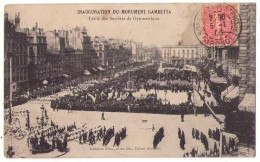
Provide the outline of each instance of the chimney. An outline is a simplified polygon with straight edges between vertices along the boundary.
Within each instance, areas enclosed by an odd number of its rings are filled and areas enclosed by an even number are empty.
[[[8,13],[5,13],[4,15],[5,21],[8,21]]]
[[[15,12],[15,29],[19,29],[20,27],[20,13],[18,11],[17,15]]]
[[[36,22],[35,28],[37,29],[38,27],[38,23]]]
[[[178,42],[178,45],[183,45],[183,41],[182,40]]]

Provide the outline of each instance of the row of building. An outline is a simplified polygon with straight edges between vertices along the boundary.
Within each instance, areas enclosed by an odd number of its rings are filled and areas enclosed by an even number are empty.
[[[62,29],[58,30],[44,31],[43,28],[38,27],[38,22],[31,28],[20,28],[20,14],[17,13],[14,20],[10,20],[7,13],[5,13],[4,32],[4,45],[5,67],[4,71],[5,75],[5,87],[9,87],[9,83],[12,82],[14,90],[18,88],[27,88],[29,84],[30,86],[38,84],[47,79],[55,79],[63,76],[67,77],[70,76],[72,77],[85,74],[88,75],[96,71],[102,71],[107,68],[116,68],[120,66],[128,64],[135,61],[150,61],[155,52],[158,51],[156,47],[148,48],[144,48],[143,44],[141,43],[129,40],[113,39],[114,38],[107,39],[102,36],[89,37],[86,27],[77,27],[70,29]],[[12,76],[10,79],[10,71],[12,71]]]
[[[218,87],[214,89],[223,90],[219,95],[225,103],[226,102],[231,103],[232,106],[236,105],[235,107],[244,100],[253,103],[254,97],[248,98],[248,96],[255,96],[255,86],[256,82],[255,67],[256,52],[255,47],[255,29],[256,31],[255,4],[240,4],[239,12],[241,17],[241,32],[239,36],[237,41],[238,43],[231,46],[225,48],[215,47],[206,47],[202,45],[184,45],[181,40],[177,45],[170,45],[162,47],[162,59],[164,63],[168,64],[179,65],[183,65],[187,64],[192,65],[196,65],[203,57],[211,59],[209,64],[215,71],[211,71],[210,81]],[[256,105],[252,103],[250,111],[254,111]]]
[[[243,3],[239,5],[239,10],[241,21],[241,31],[236,44],[225,49],[221,48],[211,48],[211,58],[216,61],[216,67],[220,69],[224,72],[224,76],[232,85],[230,86],[236,87],[231,90],[227,89],[227,93],[224,95],[237,100],[236,105],[242,110],[250,111],[255,113],[255,104],[256,82],[256,22],[256,8],[255,4],[251,3]],[[237,84],[233,82],[233,77],[239,79]]]

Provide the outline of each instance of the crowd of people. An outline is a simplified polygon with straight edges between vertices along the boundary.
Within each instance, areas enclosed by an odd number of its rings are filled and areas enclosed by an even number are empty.
[[[209,149],[209,143],[206,135],[202,132],[201,132],[197,129],[192,128],[192,137],[196,139],[197,140],[201,140],[201,141],[204,146],[206,151],[210,150]]]
[[[115,138],[114,145],[112,146],[117,146],[117,148],[120,144],[121,140],[125,139],[126,137],[126,127],[123,128],[118,132],[115,134]]]
[[[39,130],[37,126],[35,127],[31,126],[30,133],[30,135],[27,140],[27,144],[33,154],[38,153],[49,152],[53,150],[54,149],[58,149],[58,151],[63,152],[67,150],[68,135],[65,132],[65,127],[60,127],[57,125],[52,125],[49,127],[48,127],[43,128],[45,129]]]
[[[184,153],[183,157],[219,157],[219,155],[215,154],[214,153],[212,150],[208,151],[201,151],[199,152],[197,148],[197,151],[194,147],[191,152]]]
[[[223,154],[230,153],[232,151],[238,150],[237,149],[237,144],[235,140],[235,138],[231,137],[228,138],[228,142],[227,139],[227,138],[223,133],[222,135],[222,152]],[[209,137],[210,138],[211,138],[217,141],[220,141],[220,138],[221,134],[219,129],[217,128],[214,130],[209,129],[208,133]]]
[[[162,126],[156,133],[154,136],[153,144],[153,148],[156,149],[158,144],[159,144],[164,136],[164,129]]]
[[[61,77],[58,82],[50,82],[47,84],[38,84],[33,86],[26,90],[22,89],[18,89],[17,91],[13,93],[12,105],[14,106],[18,105],[23,104],[29,101],[34,100],[38,98],[48,96],[62,91],[63,90],[67,89],[69,87],[76,87],[82,83],[89,80],[96,80],[98,79],[100,75],[96,73],[95,74],[88,76],[83,75],[69,79],[62,76]],[[122,65],[116,69],[125,69],[128,67],[126,66],[137,67],[143,65],[144,63],[135,62],[130,65]],[[114,73],[114,69],[109,69],[102,73],[102,77],[111,77]],[[6,108],[10,107],[9,102],[9,93],[5,91],[5,96],[4,107]]]
[[[31,127],[32,129],[29,137],[27,141],[28,145],[28,146],[32,152],[33,153],[48,152],[53,150],[54,149],[58,149],[58,151],[63,152],[67,150],[68,142],[69,141],[78,140],[79,144],[86,144],[93,145],[97,143],[98,141],[102,141],[104,147],[105,146],[111,141],[111,140],[114,136],[114,145],[112,146],[119,146],[121,141],[126,138],[127,134],[126,131],[126,127],[124,127],[117,132],[115,132],[115,130],[114,126],[111,127],[107,129],[104,125],[104,127],[99,126],[94,128],[87,129],[86,124],[81,127],[77,128],[77,127],[74,122],[74,124],[69,125],[60,127],[57,125],[51,125],[53,126],[43,128],[42,130],[34,129],[34,127]]]
[[[114,135],[114,127],[113,127],[111,128],[110,128],[107,130],[103,139],[103,146],[107,146],[107,145],[110,141],[111,139]]]
[[[68,142],[67,137],[63,138],[65,139],[56,138],[58,137],[52,139],[52,145],[53,149],[58,149],[58,151],[63,152],[67,150]]]
[[[223,136],[222,140],[223,138],[222,152],[223,154],[227,154],[231,152],[231,151],[235,151],[238,150],[238,144],[236,143],[234,138],[229,137],[229,141],[227,142],[225,137],[223,134]]]
[[[209,127],[208,134],[209,138],[211,138],[217,141],[220,141],[220,134],[221,136],[220,131],[217,127],[215,130],[211,130]]]
[[[57,109],[83,110],[92,111],[99,111],[122,112],[151,113],[174,114],[178,114],[182,113],[187,114],[194,114],[194,106],[191,102],[191,96],[193,89],[190,84],[172,84],[168,87],[152,86],[150,88],[148,82],[152,80],[158,80],[159,74],[154,72],[158,70],[158,65],[153,65],[128,73],[130,74],[124,74],[119,77],[100,84],[95,84],[87,89],[78,91],[73,94],[75,95],[68,95],[51,101],[51,106],[54,110]],[[143,88],[147,91],[152,88],[156,91],[162,89],[160,88],[165,88],[170,91],[177,92],[187,92],[188,98],[188,102],[177,105],[169,104],[171,103],[164,104],[161,98],[157,98],[157,94],[151,94],[143,98],[134,98],[130,99],[123,96],[130,96],[125,90],[126,84],[129,79],[129,75],[132,81],[133,79],[135,86],[137,92],[142,88]],[[175,79],[181,80],[182,79],[190,79],[182,75],[180,72],[175,72],[176,75],[170,75],[162,79],[169,83]],[[204,113],[207,108],[201,107],[196,107],[196,113]],[[211,108],[218,111],[216,112],[221,112],[221,108],[214,106]],[[198,76],[197,78],[197,82],[201,82]],[[184,80],[181,81],[189,83]]]
[[[199,153],[198,152],[198,148],[196,149],[193,147],[191,151],[189,152],[184,153],[183,157],[198,157]]]
[[[186,142],[185,139],[185,135],[184,131],[179,128],[178,129],[178,137],[180,140],[180,148],[183,150],[185,150],[185,146]]]
[[[187,152],[183,154],[183,157],[219,157],[220,155],[220,147],[218,146],[220,139],[219,129],[217,128],[214,130],[209,129],[208,134],[209,138],[211,138],[215,140],[214,143],[213,148],[209,148],[209,143],[206,134],[203,133],[196,129],[192,128],[192,138],[196,139],[201,141],[205,148],[205,150],[198,150],[198,146],[197,148],[192,147],[194,148],[189,152]],[[234,138],[229,137],[229,141],[227,143],[226,137],[224,134],[222,137],[222,154],[227,154],[231,152],[232,151],[237,150],[236,143]],[[178,136],[181,137],[180,129],[179,128]]]
[[[80,144],[84,144],[88,142],[89,142],[89,145],[94,145],[96,142],[101,140],[104,136],[106,132],[106,127],[102,128],[100,125],[99,127],[92,129],[89,130],[85,132],[85,130],[79,137],[79,142]]]
[[[108,81],[101,84],[95,84],[87,89],[76,91],[73,96],[69,95],[51,101],[51,106],[54,111],[60,109],[77,110],[122,112],[149,113],[176,114],[181,114],[181,121],[184,122],[184,114],[194,114],[194,106],[191,102],[191,95],[193,88],[190,83],[191,81],[189,77],[183,75],[179,72],[174,72],[174,75],[169,75],[163,74],[160,76],[167,86],[162,86],[159,84],[149,84],[150,79],[158,80],[159,74],[153,72],[159,68],[156,64],[130,73],[131,79],[134,81],[137,91],[143,88],[147,91],[151,89],[160,90],[168,90],[176,93],[183,92],[188,92],[188,102],[177,105],[173,105],[169,103],[163,104],[162,100],[157,98],[157,94],[150,94],[143,98],[137,98],[131,97],[123,98],[124,95],[128,93],[124,89],[126,85],[125,83],[129,80],[129,75],[125,74],[115,79],[108,80]],[[120,146],[121,141],[126,138],[126,127],[122,128],[119,132],[115,133],[114,126],[106,130],[106,127],[97,126],[99,127],[87,131],[80,128],[77,129],[75,123],[66,127],[53,126],[41,132],[39,130],[31,133],[36,134],[29,139],[29,145],[35,149],[43,147],[55,149],[57,148],[60,152],[66,151],[68,143],[67,142],[71,140],[79,139],[79,144],[86,144],[93,145],[103,140],[103,146],[107,146],[113,137],[115,137],[113,146]],[[214,156],[219,154],[219,149],[216,142],[214,144],[214,150],[209,149],[209,143],[206,135],[198,130],[193,128],[192,131],[192,137],[202,142],[206,151],[200,154],[194,147],[189,153],[185,153],[184,156],[187,157]],[[63,85],[56,87],[49,86],[39,90],[39,92],[31,93],[28,100],[35,98],[44,96],[59,92],[64,88],[71,85],[76,85],[82,82],[81,79],[69,81]],[[154,134],[153,147],[155,150],[164,136],[164,128],[162,127]],[[229,142],[225,142],[227,138],[223,137],[223,147],[224,153],[235,149],[235,142],[233,138],[229,138]],[[220,142],[220,131],[217,127],[216,130],[209,129],[208,133],[208,137]],[[184,131],[179,128],[178,131],[178,137],[180,141],[180,148],[185,151],[185,144],[186,144]],[[200,107],[196,107],[196,113],[205,113],[205,106]],[[188,80],[186,84],[179,83],[181,84],[172,83],[176,80],[184,81]],[[76,130],[79,130],[78,135],[74,136],[70,133]],[[103,112],[101,119],[105,120]],[[196,79],[199,85],[200,79]],[[51,146],[48,141],[52,142]],[[201,90],[199,86],[197,90]],[[58,135],[63,134],[62,137]]]

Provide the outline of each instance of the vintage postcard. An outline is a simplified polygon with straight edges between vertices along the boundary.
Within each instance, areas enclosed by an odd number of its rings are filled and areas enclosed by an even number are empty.
[[[8,158],[70,158],[113,157],[117,158],[136,157],[255,157],[255,124],[256,64],[256,3],[207,3],[129,4],[55,4],[5,5],[4,17],[4,156]]]

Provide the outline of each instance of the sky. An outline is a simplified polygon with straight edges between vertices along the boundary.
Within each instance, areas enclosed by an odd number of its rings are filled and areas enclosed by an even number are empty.
[[[44,28],[44,32],[55,29],[68,29],[77,26],[86,26],[88,33],[91,37],[98,36],[104,36],[107,38],[116,38],[132,40],[141,42],[145,45],[155,45],[160,47],[166,45],[174,45],[178,44],[178,41],[183,41],[183,43],[188,45],[193,44],[200,44],[196,37],[193,30],[193,23],[195,15],[200,9],[200,4],[170,4],[164,3],[166,4],[78,4],[56,5],[9,5],[5,6],[5,10],[9,15],[9,19],[14,19],[15,13],[20,12],[21,24],[21,28],[32,28],[37,21],[39,27]],[[114,20],[116,21],[89,20],[89,17],[102,17],[101,14],[92,15],[86,14],[77,14],[78,10],[103,10],[111,10],[115,9],[120,10],[170,10],[172,14],[149,15],[151,14],[137,15],[132,15],[114,14],[104,15],[107,17],[119,18],[124,17],[124,18],[131,17],[150,17],[150,16],[161,19],[158,21],[136,21]]]

